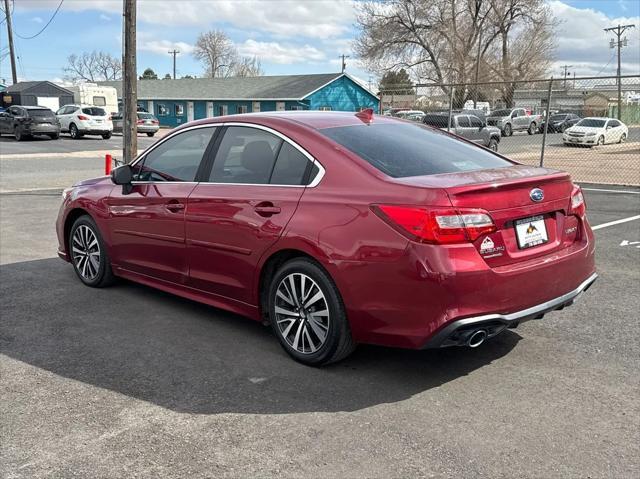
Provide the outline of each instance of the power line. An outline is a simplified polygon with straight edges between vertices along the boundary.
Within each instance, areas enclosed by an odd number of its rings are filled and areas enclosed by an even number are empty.
[[[61,0],[58,6],[49,20],[39,32],[34,35],[26,37],[24,37],[20,35],[16,32],[14,30],[14,34],[18,37],[22,39],[27,40],[33,39],[35,38],[45,31],[46,29],[51,23],[56,16],[61,7],[65,0]]]

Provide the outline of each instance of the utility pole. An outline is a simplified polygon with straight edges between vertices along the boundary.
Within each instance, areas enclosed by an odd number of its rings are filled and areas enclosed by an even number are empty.
[[[482,30],[480,30],[478,40],[477,59],[476,59],[475,78],[474,99],[473,106],[474,110],[477,109],[477,104],[479,92],[478,90],[479,72],[481,53]]]
[[[341,72],[344,73],[346,68],[346,59],[349,58],[350,58],[350,56],[343,54],[339,57],[342,59],[342,67]]]
[[[123,91],[124,123],[123,133],[124,135],[124,163],[130,164],[137,155],[137,79],[136,56],[136,0],[124,0],[124,55],[125,59],[124,68]]]
[[[169,51],[168,53],[173,56],[173,78],[175,81],[176,77],[176,55],[180,53],[180,51],[174,49],[173,51]]]
[[[573,67],[573,65],[565,65],[562,67],[564,71],[563,77],[564,79],[564,88],[566,91],[567,84],[566,80],[567,80],[568,73],[568,69]]]
[[[610,40],[610,48],[615,48],[617,45],[617,77],[618,97],[617,101],[618,105],[617,112],[617,117],[619,121],[621,118],[622,97],[621,90],[621,50],[622,46],[626,46],[627,42],[626,38],[622,39],[623,33],[628,29],[635,28],[635,24],[623,25],[618,24],[616,27],[605,28],[604,32],[614,32],[618,41]]]
[[[16,64],[14,47],[13,38],[12,21],[11,17],[9,4],[9,0],[4,0],[6,20],[7,24],[7,28],[9,49],[10,55],[12,75],[13,84],[16,84],[18,82],[17,77]]]

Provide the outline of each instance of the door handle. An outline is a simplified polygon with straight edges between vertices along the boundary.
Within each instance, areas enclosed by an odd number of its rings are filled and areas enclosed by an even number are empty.
[[[166,204],[166,209],[174,213],[181,211],[185,209],[185,205],[176,201],[177,202],[170,202]]]
[[[281,212],[281,208],[272,204],[274,203],[268,202],[262,202],[254,207],[254,211],[261,216],[268,217]]]

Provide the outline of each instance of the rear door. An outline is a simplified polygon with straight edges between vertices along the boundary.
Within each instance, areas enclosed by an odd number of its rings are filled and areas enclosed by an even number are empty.
[[[278,240],[295,211],[307,183],[314,170],[313,158],[293,142],[275,131],[253,125],[235,124],[224,129],[211,170],[197,186],[189,198],[186,216],[186,232],[191,286],[208,292],[246,302],[251,302],[255,268],[264,252]]]
[[[185,214],[187,199],[196,186],[195,178],[203,158],[210,154],[216,127],[208,125],[184,130],[160,142],[144,155],[134,166],[133,190],[125,195],[121,187],[115,187],[107,201],[109,214],[108,225],[112,245],[113,263],[130,271],[174,283],[186,283],[188,276],[188,266],[185,241]]]

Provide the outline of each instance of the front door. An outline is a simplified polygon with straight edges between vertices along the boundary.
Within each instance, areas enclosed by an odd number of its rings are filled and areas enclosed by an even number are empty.
[[[314,167],[309,156],[287,140],[271,132],[248,126],[232,126],[227,128],[221,141],[207,182],[200,182],[189,198],[186,217],[186,233],[190,272],[190,284],[198,289],[248,303],[252,302],[252,291],[255,269],[265,251],[278,240],[295,211],[307,181]]]
[[[187,104],[187,121],[190,122],[194,120],[194,104],[192,101],[188,101]]]
[[[134,177],[133,190],[126,195],[119,186],[114,188],[107,202],[109,213],[108,225],[112,246],[113,263],[117,266],[140,274],[175,283],[186,283],[188,276],[188,266],[185,253],[185,212],[188,198],[196,186],[195,178],[202,159],[207,156],[216,127],[191,128],[172,136],[158,144],[134,164]]]

